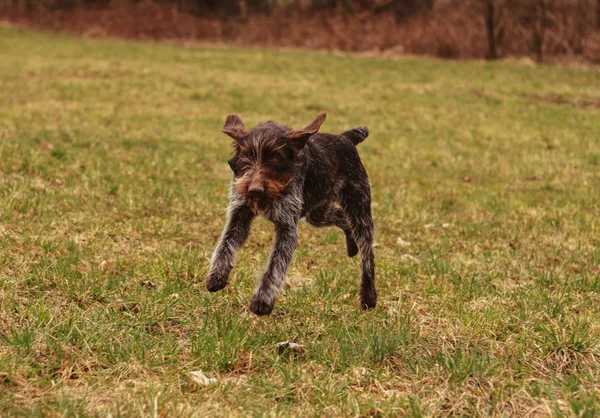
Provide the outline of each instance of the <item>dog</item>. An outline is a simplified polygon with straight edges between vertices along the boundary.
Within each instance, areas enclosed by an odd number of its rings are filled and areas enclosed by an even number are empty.
[[[294,252],[298,244],[298,224],[301,218],[316,227],[336,226],[345,233],[348,256],[352,257],[360,252],[361,268],[360,298],[363,309],[375,308],[377,299],[373,245],[374,226],[371,211],[371,196],[369,179],[356,148],[369,134],[367,127],[357,127],[337,135],[318,132],[326,117],[324,112],[305,128],[298,130],[269,121],[260,124],[247,131],[240,117],[232,114],[228,116],[221,131],[233,139],[234,152],[228,162],[233,174],[230,190],[226,224],[212,256],[206,286],[211,293],[226,288],[236,253],[248,237],[252,221],[259,214],[274,222],[276,235],[274,247],[268,261],[268,266],[251,300],[250,309],[255,315],[267,315],[271,313],[283,284]]]

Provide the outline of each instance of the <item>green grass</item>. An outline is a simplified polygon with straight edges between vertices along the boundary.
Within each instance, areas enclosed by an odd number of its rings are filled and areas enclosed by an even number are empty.
[[[83,39],[0,28],[0,415],[159,416],[216,415],[373,416],[593,416],[600,413],[600,113],[600,70],[564,66],[531,66],[513,62],[449,62],[417,58],[384,59],[288,51],[272,51]],[[366,313],[358,305],[358,261],[345,257],[344,236],[336,230],[316,230],[302,222],[299,247],[289,273],[290,285],[270,317],[258,318],[248,312],[249,300],[272,243],[272,225],[260,219],[239,258],[228,291],[210,295],[203,286],[209,258],[223,225],[229,179],[230,140],[219,131],[227,113],[239,113],[249,126],[269,118],[301,128],[321,110],[329,112],[322,130],[336,133],[360,123],[369,126],[372,135],[358,148],[373,184],[379,306]],[[290,339],[307,347],[297,355],[277,354],[276,343]],[[221,381],[203,389],[191,383],[188,372],[196,370]]]

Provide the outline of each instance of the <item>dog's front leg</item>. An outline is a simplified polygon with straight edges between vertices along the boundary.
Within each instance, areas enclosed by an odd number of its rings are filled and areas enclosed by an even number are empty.
[[[229,276],[234,264],[235,256],[238,250],[243,244],[248,236],[251,223],[255,215],[252,212],[245,204],[236,200],[232,200],[228,209],[227,218],[227,222],[220,239],[211,259],[211,264],[208,276],[206,280],[206,286],[209,291],[214,292],[222,289],[227,285]]]
[[[277,297],[283,284],[287,270],[291,262],[293,254],[297,247],[298,239],[298,227],[297,223],[284,225],[276,223],[276,239],[274,247],[270,256],[267,269],[262,278],[258,288],[252,298],[250,306],[250,310],[257,315],[269,315],[272,311]]]

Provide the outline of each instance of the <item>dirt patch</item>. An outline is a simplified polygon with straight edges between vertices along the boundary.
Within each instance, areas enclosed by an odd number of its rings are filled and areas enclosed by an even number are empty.
[[[592,108],[596,109],[600,107],[600,97],[584,98],[569,98],[559,94],[547,94],[545,95],[538,95],[528,96],[528,98],[533,100],[540,101],[553,104],[574,106],[581,109]]]

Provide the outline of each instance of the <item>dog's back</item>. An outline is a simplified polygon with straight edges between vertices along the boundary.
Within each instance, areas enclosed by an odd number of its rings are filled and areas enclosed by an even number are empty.
[[[304,178],[303,196],[304,204],[307,210],[325,200],[335,201],[342,190],[348,186],[368,187],[368,176],[361,162],[356,146],[368,136],[368,129],[363,126],[346,131],[340,135],[320,133],[311,136],[302,152],[299,160],[302,165],[299,169],[299,175]]]

